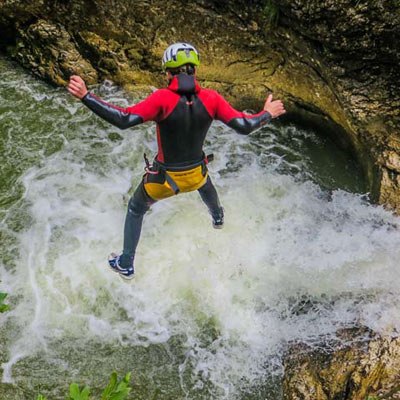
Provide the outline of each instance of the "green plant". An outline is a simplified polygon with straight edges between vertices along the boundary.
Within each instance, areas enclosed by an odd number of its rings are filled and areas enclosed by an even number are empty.
[[[2,313],[8,310],[9,310],[9,305],[3,303],[4,299],[8,296],[6,295],[8,294],[0,292],[0,312]]]
[[[274,1],[275,0],[266,0],[264,1],[263,10],[263,14],[269,24],[275,26],[278,24],[279,16],[279,8]]]
[[[128,373],[119,381],[116,371],[111,374],[110,380],[107,386],[102,393],[101,400],[125,400],[132,389],[129,386],[131,375],[132,374]],[[86,385],[81,391],[77,383],[71,383],[69,390],[69,395],[67,400],[90,400],[90,389]],[[36,400],[47,400],[47,398],[42,395],[38,395]]]
[[[102,394],[101,400],[123,400],[127,397],[131,390],[129,386],[131,375],[132,374],[128,373],[118,382],[117,372],[113,372],[110,378],[110,381],[108,385],[105,389]]]
[[[86,385],[81,392],[78,385],[79,384],[73,383],[70,386],[70,391],[68,400],[89,400],[90,390]]]

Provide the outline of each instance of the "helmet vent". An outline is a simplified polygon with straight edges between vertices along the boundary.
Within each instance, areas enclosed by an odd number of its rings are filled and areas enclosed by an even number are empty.
[[[187,43],[178,42],[171,45],[165,50],[162,60],[162,64],[164,68],[176,68],[186,64],[192,64],[196,66],[200,64],[198,51],[191,45]]]

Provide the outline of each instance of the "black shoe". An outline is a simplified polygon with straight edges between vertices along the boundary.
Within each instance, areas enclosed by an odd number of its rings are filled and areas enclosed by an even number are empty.
[[[224,211],[222,207],[220,207],[219,212],[216,214],[212,214],[212,225],[214,229],[222,229],[224,224]]]
[[[134,269],[133,264],[131,267],[127,268],[122,268],[120,265],[120,256],[112,252],[108,258],[108,262],[109,266],[112,270],[120,275],[123,279],[127,280],[131,280],[134,276]]]

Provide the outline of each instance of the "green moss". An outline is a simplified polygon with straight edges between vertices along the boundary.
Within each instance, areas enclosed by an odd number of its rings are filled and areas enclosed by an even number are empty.
[[[269,24],[273,26],[277,26],[279,21],[279,8],[273,0],[264,0],[263,9],[263,15],[266,20]]]

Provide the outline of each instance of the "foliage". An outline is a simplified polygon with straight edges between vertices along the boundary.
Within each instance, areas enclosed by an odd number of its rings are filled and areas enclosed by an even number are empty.
[[[279,16],[279,9],[274,0],[264,0],[263,9],[263,14],[269,24],[275,26],[278,24]]]
[[[105,389],[102,394],[101,400],[123,400],[127,397],[131,390],[129,386],[130,379],[131,375],[130,373],[126,374],[122,380],[118,382],[117,373],[113,372],[111,376],[110,381],[108,385]]]
[[[128,373],[119,381],[116,371],[111,374],[110,380],[107,386],[102,393],[101,400],[125,400],[132,389],[129,386],[131,375],[132,374]],[[72,383],[70,387],[68,400],[90,400],[90,390],[86,385],[81,391],[77,383]],[[47,398],[39,394],[36,400],[47,400]]]
[[[0,313],[2,313],[8,310],[9,310],[9,305],[3,303],[4,299],[8,296],[6,295],[8,294],[0,292]]]
[[[81,392],[78,385],[79,384],[73,383],[70,386],[70,392],[68,400],[89,400],[90,390],[86,385]]]

